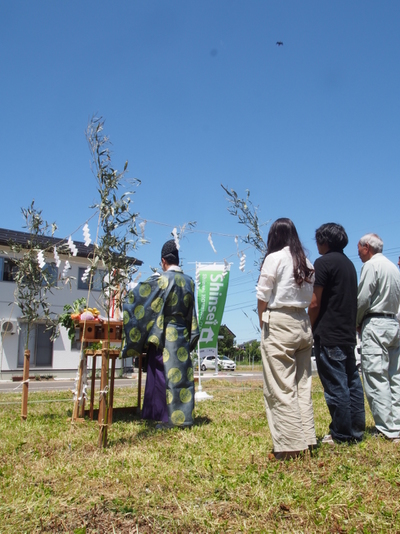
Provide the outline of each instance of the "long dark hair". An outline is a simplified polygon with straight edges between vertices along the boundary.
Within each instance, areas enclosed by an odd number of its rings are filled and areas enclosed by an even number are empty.
[[[311,278],[314,270],[308,267],[304,250],[302,246],[295,226],[291,220],[287,218],[279,218],[272,224],[268,235],[267,246],[267,252],[264,259],[270,254],[281,250],[288,245],[293,259],[293,273],[296,283],[300,286],[305,282],[310,283],[312,282]]]

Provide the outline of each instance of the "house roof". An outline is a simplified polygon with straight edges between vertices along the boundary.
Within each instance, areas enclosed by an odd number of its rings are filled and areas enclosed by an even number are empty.
[[[32,239],[32,235],[30,233],[0,228],[0,246],[9,246],[10,242],[21,245],[23,248],[27,243],[28,241]],[[33,236],[35,244],[37,244],[40,248],[53,250],[55,247],[59,247],[66,244],[67,240],[49,236]],[[74,239],[74,244],[77,249],[77,256],[86,258],[94,252],[94,245],[92,244],[86,246],[84,242],[76,241]],[[133,263],[140,266],[143,262],[142,261],[132,257]]]
[[[224,324],[225,325],[221,325],[221,327],[224,327],[227,331],[228,335],[229,335],[234,338],[236,338],[236,335]]]
[[[255,339],[251,339],[251,340],[243,342],[239,344],[238,343],[238,348],[244,348],[248,345],[253,343],[254,342],[259,342],[259,340]]]

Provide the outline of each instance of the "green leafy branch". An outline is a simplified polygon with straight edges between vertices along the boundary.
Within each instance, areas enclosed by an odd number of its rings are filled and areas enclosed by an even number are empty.
[[[250,199],[250,191],[246,188],[246,195],[245,199],[239,198],[238,194],[232,189],[228,189],[221,184],[221,186],[229,197],[227,198],[229,205],[227,209],[230,214],[237,217],[239,223],[243,225],[248,229],[248,233],[243,237],[241,238],[243,242],[252,246],[260,253],[260,259],[258,263],[260,264],[267,251],[267,246],[263,238],[261,227],[269,222],[260,223],[257,212],[259,206],[255,206]]]
[[[34,199],[29,207],[21,209],[25,222],[24,228],[28,229],[30,236],[24,245],[12,242],[9,243],[15,266],[13,277],[16,287],[14,294],[15,302],[21,310],[22,317],[27,323],[26,349],[28,349],[30,331],[34,322],[40,319],[44,319],[51,329],[58,323],[51,313],[50,306],[47,299],[48,295],[56,285],[56,280],[53,279],[49,270],[40,268],[38,257],[38,253],[43,250],[43,246],[39,242],[38,237],[46,236],[50,229],[52,236],[57,228],[55,224],[48,224],[42,217],[42,211],[35,208]]]
[[[129,191],[119,195],[119,189],[126,177],[129,162],[125,163],[123,171],[115,170],[111,164],[110,140],[104,133],[104,119],[93,117],[89,123],[86,133],[86,137],[92,157],[92,170],[96,178],[99,197],[99,201],[91,207],[99,211],[100,234],[98,242],[95,246],[95,255],[92,261],[92,274],[101,264],[105,265],[107,275],[103,278],[103,294],[106,298],[105,307],[109,312],[111,305],[111,298],[113,293],[117,292],[120,285],[125,285],[131,278],[137,269],[133,260],[129,255],[137,246],[138,236],[136,221],[138,214],[132,211],[132,196],[135,191]],[[141,181],[135,178],[129,182],[133,185],[139,185]],[[121,305],[119,296],[117,306]]]

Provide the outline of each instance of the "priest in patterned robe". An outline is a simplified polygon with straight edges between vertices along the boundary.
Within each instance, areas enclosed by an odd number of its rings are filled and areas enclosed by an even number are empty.
[[[193,366],[189,352],[195,348],[199,335],[195,304],[195,293],[193,280],[183,272],[179,265],[179,254],[174,240],[169,240],[162,246],[161,257],[162,274],[156,273],[129,292],[123,310],[123,317],[126,342],[124,353],[125,357],[134,357],[147,351],[147,376],[142,414],[143,418],[162,422],[166,426],[190,427],[193,423],[194,399],[195,395]]]

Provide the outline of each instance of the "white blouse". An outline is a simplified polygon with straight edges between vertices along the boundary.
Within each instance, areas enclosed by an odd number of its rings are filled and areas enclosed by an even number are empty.
[[[257,299],[268,303],[268,308],[273,309],[285,307],[290,307],[305,308],[309,306],[313,294],[314,274],[312,276],[311,283],[305,282],[300,286],[296,283],[293,273],[293,262],[289,247],[287,246],[279,251],[269,254],[264,261],[258,283],[256,287]],[[307,259],[307,265],[313,270],[313,265]]]

